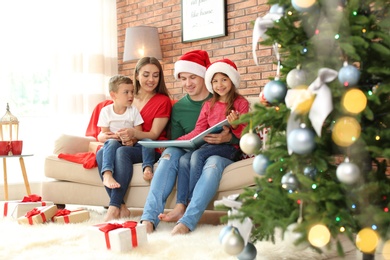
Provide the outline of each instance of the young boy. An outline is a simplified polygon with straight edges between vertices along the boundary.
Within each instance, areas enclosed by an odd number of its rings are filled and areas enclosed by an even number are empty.
[[[115,171],[114,167],[115,163],[115,155],[117,148],[123,145],[128,145],[132,146],[136,143],[136,139],[125,143],[121,141],[121,138],[117,132],[121,129],[126,128],[135,128],[140,131],[142,131],[143,120],[137,108],[132,105],[134,97],[134,86],[132,80],[128,77],[120,75],[112,77],[109,82],[109,92],[112,99],[113,103],[102,108],[99,117],[97,125],[102,129],[98,136],[98,140],[104,143],[102,150],[103,151],[102,166],[103,184],[108,188],[112,189],[121,187],[114,177]]]

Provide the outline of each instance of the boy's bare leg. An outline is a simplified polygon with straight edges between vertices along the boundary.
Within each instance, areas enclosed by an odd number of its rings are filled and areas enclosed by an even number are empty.
[[[104,218],[104,221],[107,222],[112,220],[119,219],[120,217],[120,212],[121,212],[120,208],[119,208],[115,206],[109,206],[109,207],[106,214]]]
[[[103,184],[107,187],[112,189],[121,187],[120,186],[120,184],[115,180],[111,171],[105,171],[103,174]]]
[[[143,178],[145,181],[149,181],[152,180],[153,176],[154,175],[151,167],[147,166],[146,166],[143,173]]]
[[[142,224],[145,224],[146,226],[146,230],[148,234],[152,233],[154,230],[154,226],[152,222],[145,220],[144,221],[143,219]]]
[[[120,218],[129,218],[131,214],[130,210],[127,208],[125,204],[121,204],[120,213]]]

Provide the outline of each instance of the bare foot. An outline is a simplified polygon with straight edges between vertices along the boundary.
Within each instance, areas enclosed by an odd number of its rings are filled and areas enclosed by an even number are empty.
[[[154,230],[154,226],[152,222],[145,220],[144,221],[143,219],[142,224],[145,224],[146,226],[146,230],[148,234],[152,233]]]
[[[120,186],[120,184],[113,178],[112,173],[111,171],[105,171],[103,175],[103,184],[107,187],[112,189],[121,187]]]
[[[122,204],[120,210],[120,218],[129,218],[131,214],[130,210],[127,208],[125,204]]]
[[[183,204],[179,203],[175,205],[174,209],[170,212],[166,214],[162,213],[159,214],[158,218],[163,221],[170,222],[175,222],[179,220],[184,214],[186,209],[186,206]]]
[[[112,220],[119,219],[120,217],[120,210],[121,212],[120,208],[113,206],[109,206],[106,214],[103,221],[108,222]]]
[[[190,231],[188,227],[181,223],[178,223],[173,229],[171,232],[171,235],[181,235],[188,234]]]
[[[146,166],[148,167],[145,167],[143,174],[143,178],[145,181],[149,181],[152,180],[153,176],[153,172],[151,168],[152,167]]]

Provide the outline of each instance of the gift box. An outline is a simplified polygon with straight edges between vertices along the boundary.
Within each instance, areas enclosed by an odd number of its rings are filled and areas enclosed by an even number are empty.
[[[58,223],[66,223],[64,224],[73,223],[79,223],[87,220],[90,219],[90,215],[89,211],[82,209],[75,210],[71,211],[66,209],[58,209],[56,213],[52,218],[52,221]]]
[[[52,205],[55,203],[48,201],[42,201],[41,197],[37,195],[33,194],[32,195],[26,196],[21,200],[5,201],[0,201],[0,217],[12,217],[16,219],[22,216],[23,216],[29,211],[37,207],[48,206]]]
[[[44,223],[50,220],[56,214],[57,210],[57,206],[55,205],[50,205],[52,206],[39,207],[35,208],[32,210],[26,213],[26,215],[18,218],[18,223],[21,224],[27,224],[31,225]]]
[[[122,223],[105,223],[96,225],[89,227],[88,232],[88,238],[91,249],[97,249],[106,248],[113,251],[118,252],[126,252],[130,251],[134,248],[143,245],[147,243],[147,238],[146,225],[138,223],[134,221],[129,221]]]

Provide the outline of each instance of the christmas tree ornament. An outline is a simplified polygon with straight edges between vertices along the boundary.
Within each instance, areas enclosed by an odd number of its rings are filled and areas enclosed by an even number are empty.
[[[298,68],[293,69],[287,74],[286,81],[288,87],[293,88],[298,87],[296,86],[306,85],[307,76],[307,72],[304,70],[300,69],[300,67],[296,67]]]
[[[354,184],[355,183],[359,180],[361,174],[359,168],[356,164],[349,162],[349,158],[347,157],[344,162],[339,165],[336,170],[336,175],[339,181],[345,184],[350,185]]]
[[[294,9],[298,11],[299,12],[308,12],[312,11],[315,8],[316,0],[292,0],[291,3]]]
[[[262,146],[260,138],[257,134],[253,133],[253,130],[250,130],[249,133],[244,134],[241,138],[239,144],[242,151],[247,154],[257,154]]]
[[[283,7],[276,4],[271,6],[269,13],[268,13],[263,17],[259,17],[255,20],[254,29],[253,27],[252,48],[253,58],[256,65],[259,65],[257,57],[256,50],[259,44],[258,43],[259,39],[261,38],[265,39],[265,32],[266,32],[268,28],[270,28],[274,26],[274,22],[278,20],[282,17],[284,13],[284,9]]]
[[[356,245],[358,249],[364,253],[370,254],[374,253],[379,243],[379,237],[378,233],[370,228],[363,228],[363,229],[359,231],[356,237]]]
[[[337,76],[337,71],[327,68],[321,68],[318,72],[318,76],[309,86],[307,90],[311,95],[315,95],[315,99],[311,105],[309,113],[309,118],[311,122],[314,129],[318,136],[321,136],[322,128],[324,122],[327,117],[333,109],[332,94],[330,88],[324,83],[332,82]],[[292,108],[294,105],[297,106],[295,100],[298,100],[294,97],[301,95],[294,92],[304,92],[304,89],[289,89],[286,96],[286,107]],[[287,137],[295,129],[299,127],[300,121],[295,112],[291,112],[287,124]],[[305,92],[304,96],[307,97],[310,95]],[[289,153],[292,153],[291,149],[289,149]],[[301,102],[296,102],[299,104]]]
[[[284,234],[284,239],[287,243],[291,250],[303,250],[307,248],[309,246],[308,243],[302,242],[296,245],[295,242],[303,237],[302,233],[297,232],[296,229],[299,224],[297,223],[291,223],[287,228]]]
[[[284,175],[283,176],[281,180],[282,187],[286,190],[289,191],[295,191],[298,189],[299,185],[298,179],[297,178],[295,174],[290,171]]]
[[[241,252],[242,252],[245,246],[244,241],[244,240],[240,234],[237,229],[232,229],[223,237],[222,241],[222,245],[225,252],[230,255],[237,255]]]
[[[311,153],[314,150],[316,146],[315,141],[315,135],[313,131],[307,128],[298,128],[291,131],[292,132],[288,134],[287,141],[288,149],[297,154],[303,155]]]
[[[266,170],[267,168],[271,163],[267,156],[263,155],[264,154],[260,154],[256,156],[253,161],[253,168],[256,173],[260,175],[264,175],[266,174]]]
[[[266,100],[272,104],[277,104],[283,101],[285,97],[287,92],[287,88],[285,84],[279,80],[273,80],[269,82],[264,86],[264,96]]]
[[[313,180],[314,180],[317,174],[317,168],[313,166],[309,166],[305,167],[303,171],[304,175],[312,179]]]
[[[360,77],[360,72],[356,67],[352,65],[348,65],[347,61],[346,63],[345,61],[343,67],[339,70],[338,77],[338,79],[343,86],[348,87],[356,86],[358,84]]]
[[[348,89],[344,94],[342,100],[342,104],[345,110],[350,113],[355,114],[357,114],[363,111],[366,107],[367,103],[367,99],[364,93],[360,89],[352,88],[353,89]]]
[[[294,90],[288,90],[285,98],[285,102],[287,107],[290,108],[292,113],[295,114],[303,115],[308,113],[314,101],[315,96],[312,92],[308,90],[308,86],[302,85],[294,88]]]
[[[244,249],[237,257],[238,260],[252,260],[256,259],[257,254],[257,250],[255,246],[252,243],[248,242],[245,247]]]
[[[223,237],[230,232],[231,232],[232,229],[236,227],[234,227],[230,225],[226,225],[228,226],[224,226],[221,230],[219,234],[219,242],[222,243]]]
[[[330,240],[331,236],[329,229],[324,225],[320,224],[318,224],[311,227],[308,233],[308,240],[310,244],[316,247],[322,247],[328,244]]]
[[[361,131],[361,127],[357,120],[355,118],[346,116],[347,117],[342,117],[336,120],[332,130],[332,140],[339,146],[343,147],[347,147],[353,144],[360,136]]]

